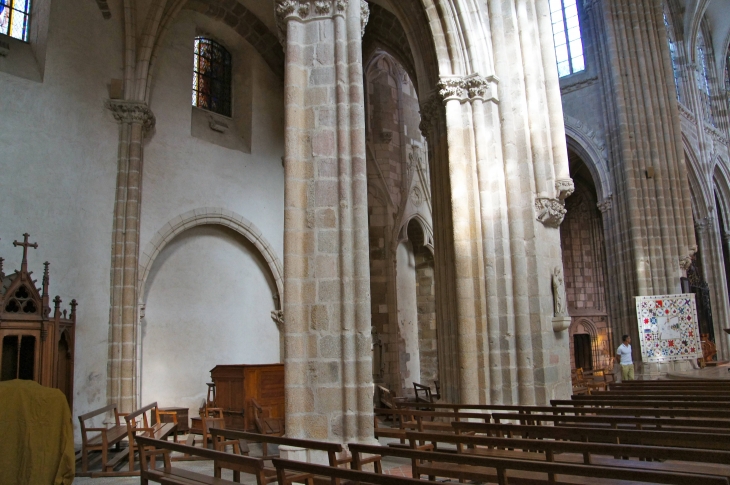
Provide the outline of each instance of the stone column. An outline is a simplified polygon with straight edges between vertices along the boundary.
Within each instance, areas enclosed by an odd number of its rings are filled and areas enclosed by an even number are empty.
[[[277,0],[276,9],[282,33],[286,39],[285,88],[285,184],[284,297],[286,352],[286,424],[288,436],[341,442],[372,441],[372,387],[366,171],[361,48],[361,15],[367,11],[365,2],[340,0]]]
[[[122,412],[131,412],[137,407],[136,374],[137,288],[141,194],[143,155],[142,144],[145,134],[154,126],[155,118],[145,102],[111,100],[106,103],[119,124],[118,169],[113,228],[112,251],[111,296],[107,398],[109,402],[118,403]]]
[[[728,312],[728,294],[727,283],[724,270],[725,266],[722,255],[722,239],[720,233],[719,222],[712,212],[703,219],[696,221],[695,225],[701,257],[701,267],[702,275],[709,286],[712,314],[714,338],[719,357],[729,355],[728,338],[723,329],[727,327],[727,322],[724,317]]]
[[[661,2],[650,0],[592,0],[585,2],[590,24],[596,36],[601,84],[608,127],[612,135],[609,140],[612,181],[616,196],[613,201],[612,228],[615,240],[608,247],[610,261],[615,261],[614,271],[618,273],[618,286],[610,295],[610,308],[616,330],[613,343],[615,348],[622,333],[638,338],[634,296],[678,293],[680,289],[679,279],[682,275],[680,263],[696,251],[687,171],[683,154],[677,102],[672,82],[672,69],[666,38]],[[639,347],[635,346],[635,360],[640,362]]]

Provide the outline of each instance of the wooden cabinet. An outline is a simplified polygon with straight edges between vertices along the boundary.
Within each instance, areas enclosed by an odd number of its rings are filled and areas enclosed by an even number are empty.
[[[219,365],[211,370],[211,377],[216,386],[216,403],[217,407],[223,408],[227,428],[249,431],[255,431],[254,414],[250,400],[254,398],[263,409],[263,418],[284,418],[284,364],[270,364],[252,365],[242,364],[240,365]]]

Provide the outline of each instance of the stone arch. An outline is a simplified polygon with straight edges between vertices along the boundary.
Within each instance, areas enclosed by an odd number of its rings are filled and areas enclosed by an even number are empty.
[[[722,215],[722,217],[726,224],[730,223],[730,174],[728,171],[726,163],[722,159],[718,158],[717,162],[714,168],[713,178],[715,193],[717,196],[718,206],[718,210]],[[730,230],[730,227],[721,228],[726,231]]]
[[[714,205],[714,199],[712,189],[706,178],[702,176],[703,172],[702,166],[692,147],[684,134],[682,134],[683,144],[691,195],[691,201],[693,214],[696,220],[706,217],[711,212]]]
[[[220,225],[231,229],[240,234],[254,245],[266,262],[276,285],[279,301],[278,308],[283,308],[283,272],[282,265],[272,246],[253,223],[242,216],[226,209],[218,207],[206,207],[189,211],[170,220],[159,230],[146,246],[140,257],[138,276],[138,295],[144,295],[147,278],[155,260],[168,243],[179,234],[192,227],[203,225]]]
[[[399,236],[397,243],[398,244],[409,239],[407,233],[409,224],[414,221],[418,224],[422,231],[424,236],[424,246],[430,251],[433,256],[434,252],[434,248],[433,229],[428,221],[419,213],[415,213],[405,218],[398,232]]]
[[[575,118],[565,115],[564,119],[567,145],[578,154],[590,172],[597,189],[598,203],[602,203],[610,199],[612,195],[612,190],[611,183],[607,168],[608,162],[606,155],[606,146],[604,141],[597,137],[596,133],[585,125],[583,122]]]
[[[710,0],[690,0],[684,10],[685,14],[684,21],[684,32],[686,32],[685,38],[685,46],[687,58],[692,63],[696,62],[696,42],[697,36],[702,26],[702,22]]]

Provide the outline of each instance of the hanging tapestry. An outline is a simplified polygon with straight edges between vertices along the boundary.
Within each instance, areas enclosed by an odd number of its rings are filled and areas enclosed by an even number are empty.
[[[636,297],[636,307],[638,320],[641,352],[643,362],[661,362],[694,359],[702,356],[696,307],[694,294],[680,294],[676,295],[645,296]]]

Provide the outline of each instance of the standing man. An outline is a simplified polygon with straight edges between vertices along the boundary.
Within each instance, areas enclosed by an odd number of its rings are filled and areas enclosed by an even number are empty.
[[[616,354],[619,357],[620,361],[622,377],[622,381],[630,380],[634,380],[634,368],[632,359],[631,340],[630,335],[622,335],[622,343],[618,348]]]

